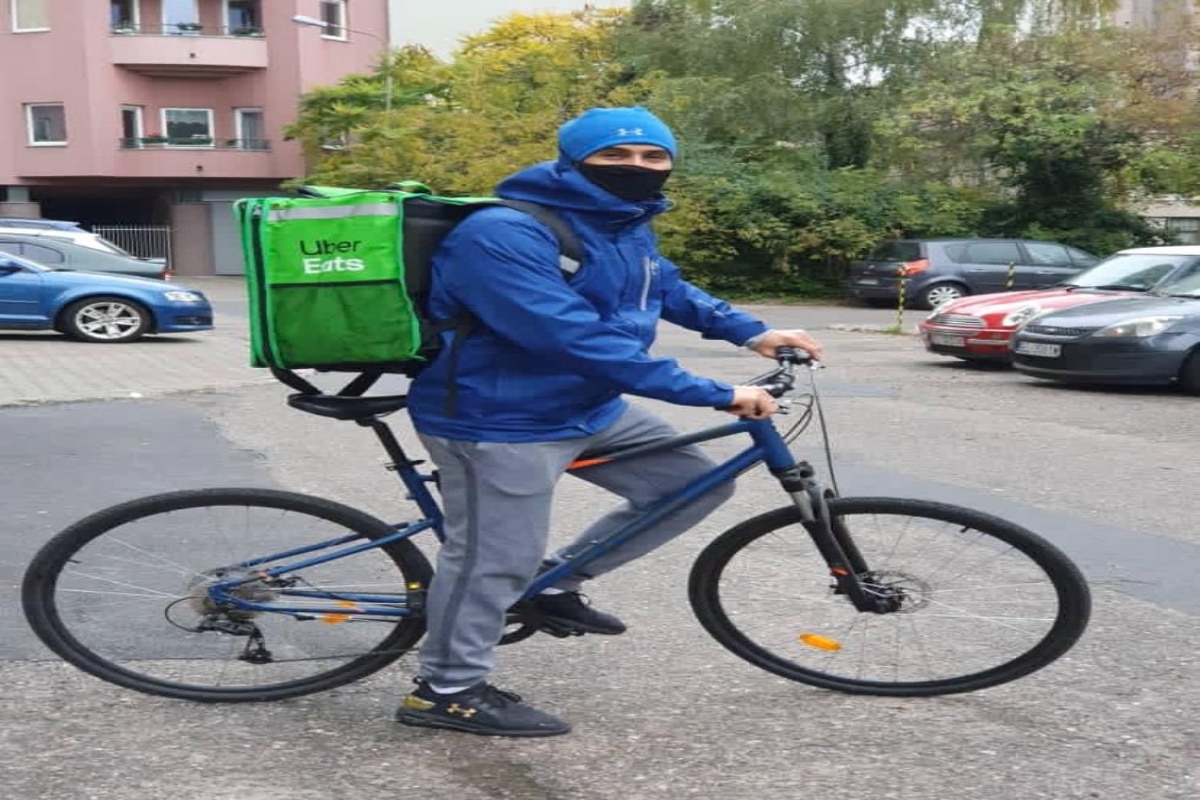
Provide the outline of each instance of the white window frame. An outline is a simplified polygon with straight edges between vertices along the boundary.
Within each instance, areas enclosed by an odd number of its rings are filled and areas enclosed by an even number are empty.
[[[339,23],[337,27],[340,29],[340,34],[336,35],[326,32],[330,29],[326,27],[321,28],[322,32],[321,37],[329,40],[338,41],[348,41],[348,10],[346,0],[321,0],[319,8],[320,18],[324,21],[323,13],[326,5],[335,5],[338,9]]]
[[[45,103],[25,103],[25,112],[27,131],[27,142],[29,146],[38,147],[66,147],[69,143],[69,136],[66,130],[66,124],[65,103],[47,102]],[[40,107],[58,107],[62,109],[64,121],[63,125],[65,138],[60,141],[49,141],[43,142],[35,141],[33,109]]]
[[[141,3],[136,0],[131,0],[132,18],[129,24],[132,25],[133,31],[140,31],[141,29],[140,9]]]
[[[122,125],[122,132],[124,135],[124,112],[131,111],[135,112],[135,133],[132,138],[136,143],[132,146],[139,149],[143,146],[140,140],[145,136],[145,125],[144,123],[145,115],[143,106],[127,105],[121,105],[120,110]],[[122,138],[131,138],[122,136]]]
[[[167,114],[172,111],[202,111],[207,114],[209,144],[176,144],[168,141],[166,146],[174,148],[181,148],[194,149],[198,148],[211,149],[215,147],[216,139],[214,129],[214,113],[212,108],[184,107],[165,107],[160,109],[161,135],[169,139]]]
[[[243,114],[248,113],[257,113],[262,117],[264,130],[261,132],[265,133],[265,113],[263,107],[238,107],[234,109],[236,138],[239,143],[239,149],[246,149],[245,145],[246,139],[244,132]]]
[[[18,27],[18,17],[17,6],[18,0],[10,0],[10,8],[11,28],[13,33],[25,33],[46,32],[51,30],[49,25],[43,27],[23,28]],[[41,0],[45,9],[49,18],[49,6],[50,0]]]

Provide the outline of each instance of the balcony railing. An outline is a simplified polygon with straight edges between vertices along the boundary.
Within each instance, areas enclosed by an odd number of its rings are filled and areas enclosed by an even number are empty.
[[[196,23],[156,24],[133,24],[117,23],[112,26],[111,33],[115,35],[190,36],[224,36],[262,38],[265,34],[261,28],[250,26],[215,26]]]
[[[178,137],[144,136],[119,139],[119,149],[206,149],[256,151],[261,152],[270,150],[270,140],[262,139],[224,139],[208,137]]]

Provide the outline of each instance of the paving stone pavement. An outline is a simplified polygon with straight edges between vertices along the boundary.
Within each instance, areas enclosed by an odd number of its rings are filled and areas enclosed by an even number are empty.
[[[215,330],[185,335],[152,336],[135,343],[109,346],[76,341],[56,333],[0,331],[0,406],[103,399],[150,397],[176,392],[200,391],[269,382],[273,380],[265,371],[249,367],[247,321],[240,312],[243,289],[241,278],[181,278],[179,283],[202,290],[215,302]]]

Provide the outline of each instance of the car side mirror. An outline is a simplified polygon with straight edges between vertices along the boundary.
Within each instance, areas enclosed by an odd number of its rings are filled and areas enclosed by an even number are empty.
[[[14,262],[2,260],[0,260],[0,274],[11,274],[17,272],[22,271],[22,266]]]

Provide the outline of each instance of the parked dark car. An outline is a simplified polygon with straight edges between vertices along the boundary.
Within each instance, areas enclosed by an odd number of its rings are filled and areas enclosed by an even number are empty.
[[[1033,318],[1016,332],[1013,342],[1013,366],[1022,373],[1034,377],[1067,382],[1113,384],[1152,385],[1178,385],[1189,393],[1200,394],[1200,274],[1196,274],[1161,291],[1049,312]]]
[[[52,268],[109,273],[141,278],[168,279],[170,274],[168,267],[159,260],[153,261],[115,252],[104,252],[55,237],[52,232],[25,235],[0,230],[0,253],[8,253]]]
[[[931,309],[968,295],[1043,288],[1064,281],[1100,261],[1098,257],[1084,251],[1053,242],[1013,239],[962,238],[893,240],[879,245],[865,259],[852,262],[846,287],[849,296],[872,302],[897,302],[903,281],[906,303],[920,308]]]
[[[212,307],[202,292],[173,283],[107,274],[52,269],[11,255],[0,254],[0,328],[18,330],[56,330],[83,341],[101,343],[122,343],[135,341],[144,335],[201,331],[213,328]]]
[[[1018,328],[1039,314],[1128,295],[1154,291],[1169,292],[1171,285],[1200,273],[1200,245],[1135,248],[1120,251],[1091,268],[1055,286],[1046,289],[971,296],[939,306],[917,327],[928,351],[968,360],[988,360],[1002,363],[1012,361],[1011,339]]]

